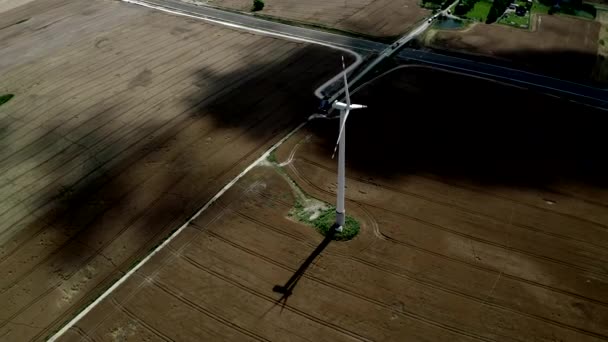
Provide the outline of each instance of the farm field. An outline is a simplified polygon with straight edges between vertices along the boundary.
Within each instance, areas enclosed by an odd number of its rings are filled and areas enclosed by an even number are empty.
[[[361,222],[361,233],[350,242],[331,242],[323,249],[322,237],[311,228],[292,221],[287,214],[294,204],[294,191],[283,171],[308,195],[331,203],[335,198],[335,161],[330,158],[337,132],[337,121],[315,120],[284,143],[275,154],[277,162],[286,162],[282,172],[267,162],[255,168],[123,284],[62,336],[64,341],[132,339],[169,340],[342,341],[516,341],[602,341],[608,339],[608,248],[608,189],[586,166],[602,160],[601,132],[606,122],[598,113],[563,101],[477,79],[411,66],[376,81],[353,96],[354,102],[368,104],[368,109],[352,113],[347,131],[347,212]],[[482,95],[468,111],[455,116],[450,107],[473,89]],[[292,294],[286,297],[272,291],[275,286],[291,284]],[[391,104],[396,97],[412,105],[401,110]],[[426,115],[415,115],[413,108],[424,108]],[[500,102],[505,98],[517,98],[519,102]],[[575,110],[581,116],[560,115]]]
[[[0,107],[0,255],[0,341],[42,340],[74,315],[209,200],[213,195],[311,112],[314,89],[336,73],[341,55],[328,49],[231,30],[114,1],[38,0],[0,14],[0,95],[13,93],[14,97]]]
[[[311,2],[306,2],[295,0],[266,0],[264,9],[259,14],[277,18],[328,27],[376,37],[395,37],[403,34],[414,25],[430,15],[432,11],[420,8],[418,1],[412,0],[395,1],[389,0],[328,0],[315,0]],[[251,10],[252,0],[210,0],[204,2],[205,4],[247,12]],[[195,0],[186,0],[190,2],[202,2]]]
[[[532,31],[501,25],[476,24],[467,29],[460,31],[450,31],[442,30],[429,33],[427,44],[431,47],[477,54],[494,57],[515,62],[519,66],[525,67],[561,77],[581,81],[588,81],[591,77],[597,59],[598,43],[598,37],[600,26],[599,22],[558,15],[535,15],[530,23]]]

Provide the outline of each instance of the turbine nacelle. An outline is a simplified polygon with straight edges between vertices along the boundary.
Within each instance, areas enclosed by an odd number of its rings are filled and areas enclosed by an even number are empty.
[[[332,105],[333,108],[339,110],[344,110],[351,109],[349,110],[356,109],[360,109],[365,108],[368,106],[356,104],[350,104],[350,108],[349,105],[346,103],[345,103],[338,101],[334,101]]]

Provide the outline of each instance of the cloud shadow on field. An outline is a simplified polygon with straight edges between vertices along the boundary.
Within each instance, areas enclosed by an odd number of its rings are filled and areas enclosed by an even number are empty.
[[[348,129],[347,168],[369,176],[390,178],[419,173],[431,173],[443,178],[464,180],[480,184],[540,187],[561,181],[579,182],[605,188],[608,184],[606,177],[608,162],[605,157],[605,129],[608,119],[603,111],[531,91],[425,67],[408,67],[394,72],[364,88],[352,97],[354,102],[368,105],[367,109],[354,111],[349,118]],[[318,121],[313,123],[311,131],[320,137],[325,150],[318,152],[330,157],[337,133],[337,122]]]
[[[493,52],[491,56],[480,50],[476,49],[472,46],[468,46],[460,51],[452,50],[454,49],[444,50],[437,48],[433,48],[427,49],[438,53],[494,65],[503,66],[514,69],[524,70],[548,76],[570,81],[604,88],[608,86],[608,77],[598,78],[597,76],[598,68],[602,63],[606,63],[604,56],[572,50],[556,50],[552,51],[532,50],[509,50]],[[608,69],[608,62],[606,65]]]
[[[260,62],[254,51],[250,57],[251,63],[227,72],[217,72],[208,68],[202,68],[197,71],[195,84],[199,87],[200,92],[193,92],[186,97],[185,101],[188,106],[195,109],[189,113],[192,117],[209,116],[219,128],[237,127],[245,130],[244,134],[257,138],[261,135],[266,135],[267,131],[247,127],[248,122],[240,119],[235,113],[258,120],[270,115],[277,115],[281,118],[290,118],[294,120],[293,125],[302,122],[317,108],[319,101],[314,94],[316,88],[341,70],[340,52],[329,54],[325,48],[310,45],[290,55],[284,60],[279,59],[270,63]],[[349,54],[343,53],[347,63],[352,63],[355,59]],[[321,58],[324,53],[332,58]],[[220,96],[208,97],[208,94],[217,94]]]
[[[313,94],[314,89],[334,74],[340,63],[340,54],[325,48],[300,44],[298,48],[289,50],[280,58],[256,58],[262,51],[242,55],[239,66],[227,71],[218,71],[203,65],[187,80],[196,86],[183,93],[162,92],[159,96],[148,95],[160,85],[152,72],[144,83],[125,78],[117,87],[127,86],[133,88],[104,99],[95,97],[86,110],[64,101],[61,97],[53,98],[59,105],[52,110],[65,118],[82,117],[108,124],[100,130],[90,124],[75,125],[73,121],[53,119],[34,141],[23,146],[13,145],[14,133],[8,122],[1,122],[3,138],[0,145],[8,144],[14,149],[2,156],[8,158],[0,166],[10,169],[14,162],[28,164],[32,169],[13,170],[11,176],[22,177],[3,180],[3,187],[24,186],[21,190],[6,194],[4,209],[18,233],[1,246],[0,255],[9,275],[2,284],[2,293],[7,296],[16,291],[28,291],[22,299],[23,306],[11,307],[8,315],[16,314],[40,294],[64,291],[61,300],[65,301],[49,323],[35,322],[36,326],[54,327],[64,322],[70,311],[81,307],[174,229],[180,225],[267,148],[308,116],[317,103]],[[131,99],[159,103],[146,109],[147,120],[115,119],[132,109]],[[25,265],[10,260],[22,260],[30,249],[36,249],[36,261]],[[22,106],[29,100],[28,96],[18,96],[9,105]],[[26,208],[36,215],[16,216]],[[13,113],[19,117],[29,113]]]

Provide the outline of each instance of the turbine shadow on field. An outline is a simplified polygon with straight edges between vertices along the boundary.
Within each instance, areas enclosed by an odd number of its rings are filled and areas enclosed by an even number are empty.
[[[312,263],[323,251],[329,244],[332,241],[335,234],[335,226],[329,230],[327,234],[322,241],[308,257],[304,260],[300,266],[294,273],[287,282],[283,285],[275,285],[273,288],[273,292],[282,294],[282,297],[276,302],[278,303],[282,301],[286,302],[289,296],[293,295],[293,291],[297,284],[308,268]]]

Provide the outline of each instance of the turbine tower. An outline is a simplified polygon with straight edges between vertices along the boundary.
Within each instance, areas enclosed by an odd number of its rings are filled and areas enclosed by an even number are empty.
[[[332,160],[334,158],[336,150],[339,146],[338,166],[337,189],[336,218],[336,231],[341,232],[345,224],[345,124],[351,109],[357,109],[366,108],[366,106],[357,104],[351,104],[345,65],[344,58],[342,55],[342,61],[344,84],[344,89],[346,100],[346,104],[337,100],[333,102],[332,107],[340,111],[340,123],[338,139],[332,156]]]

